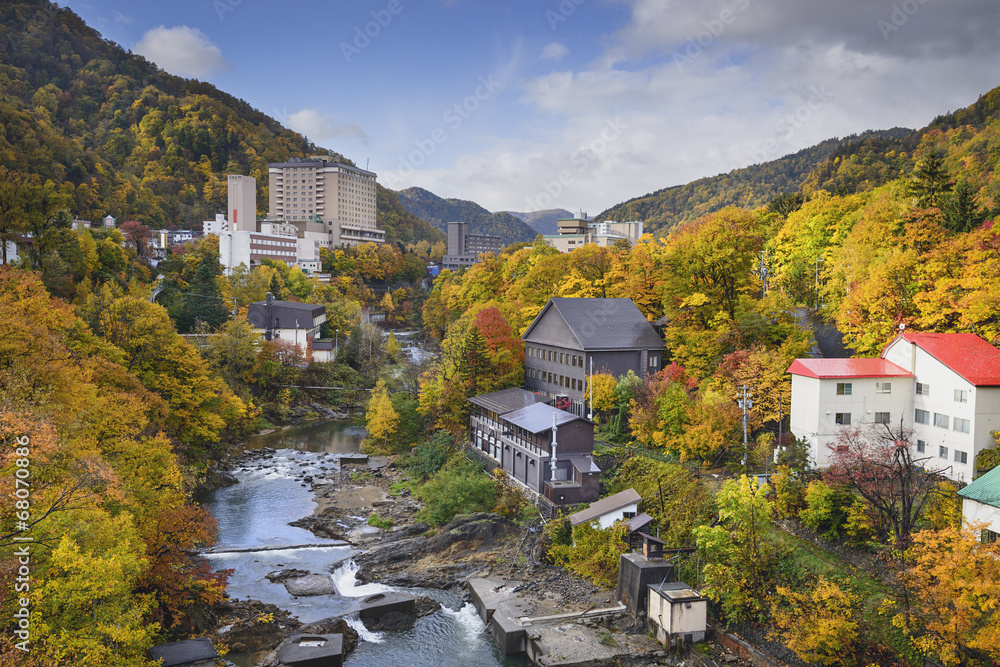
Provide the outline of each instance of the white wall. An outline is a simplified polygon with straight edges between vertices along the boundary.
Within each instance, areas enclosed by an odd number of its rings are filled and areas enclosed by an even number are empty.
[[[634,503],[618,510],[601,516],[597,518],[601,529],[607,529],[613,526],[615,522],[624,518],[624,513],[629,512],[634,516],[637,512],[637,504]]]
[[[995,533],[1000,533],[1000,508],[985,504],[979,502],[968,498],[963,498],[963,503],[962,508],[965,524],[980,523],[986,524],[985,527]]]
[[[663,644],[672,635],[693,634],[695,642],[703,640],[707,625],[707,599],[686,601],[680,600],[672,601],[651,588],[648,595],[647,618],[664,629],[664,635],[658,632],[657,637]]]

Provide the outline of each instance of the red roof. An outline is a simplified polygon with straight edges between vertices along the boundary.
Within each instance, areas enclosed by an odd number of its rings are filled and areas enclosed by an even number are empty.
[[[905,369],[893,363],[881,358],[845,359],[826,359],[807,358],[794,360],[786,372],[791,374],[821,379],[885,377],[912,377],[912,374]]]
[[[899,335],[906,341],[915,344],[940,362],[975,386],[1000,386],[1000,350],[978,336],[970,333],[926,333],[906,332]]]

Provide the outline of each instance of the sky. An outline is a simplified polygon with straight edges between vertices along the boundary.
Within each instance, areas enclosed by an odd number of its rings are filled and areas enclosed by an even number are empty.
[[[828,139],[875,129],[924,127],[937,116],[968,105],[1000,83],[1000,7],[995,0],[469,0],[179,0],[150,3],[127,0],[70,0],[62,2],[108,38],[173,74],[200,79],[242,99],[313,141],[375,171],[381,184],[396,190],[418,185],[440,196],[472,200],[491,210],[533,211],[556,208],[596,213],[633,197],[780,157]]]

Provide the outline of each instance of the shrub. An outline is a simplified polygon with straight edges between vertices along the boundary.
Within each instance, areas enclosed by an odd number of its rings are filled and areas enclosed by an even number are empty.
[[[477,466],[460,454],[456,454],[418,490],[417,495],[426,505],[420,513],[420,519],[439,526],[450,521],[458,514],[491,511],[495,504],[495,494],[494,481]]]
[[[457,451],[453,436],[448,431],[439,430],[431,438],[415,448],[409,462],[409,468],[413,474],[425,479],[438,472]]]
[[[379,528],[383,530],[389,530],[393,524],[391,519],[381,517],[377,512],[373,512],[367,521],[368,525]]]
[[[845,525],[854,500],[850,493],[831,486],[819,480],[810,483],[805,493],[806,508],[800,511],[799,516],[804,524],[825,538],[833,540],[838,539],[844,534]]]

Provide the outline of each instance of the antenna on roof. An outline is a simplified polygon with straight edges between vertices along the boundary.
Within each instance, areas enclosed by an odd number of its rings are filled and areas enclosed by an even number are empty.
[[[370,157],[366,159],[366,171],[369,170],[370,161]]]
[[[898,328],[901,331],[905,330],[906,326],[905,323],[900,323]]]

